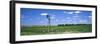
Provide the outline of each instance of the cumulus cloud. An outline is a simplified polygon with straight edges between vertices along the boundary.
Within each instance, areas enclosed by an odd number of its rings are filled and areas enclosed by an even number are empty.
[[[47,13],[42,13],[39,15],[44,15],[44,16],[49,14]]]
[[[68,14],[73,14],[75,12],[68,12]]]
[[[73,12],[77,14],[82,12],[78,11],[75,11],[76,12]]]

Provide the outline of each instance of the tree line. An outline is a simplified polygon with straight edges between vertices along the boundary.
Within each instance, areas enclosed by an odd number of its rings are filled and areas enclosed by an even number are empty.
[[[58,24],[58,26],[67,26],[78,25],[92,25],[90,24]]]

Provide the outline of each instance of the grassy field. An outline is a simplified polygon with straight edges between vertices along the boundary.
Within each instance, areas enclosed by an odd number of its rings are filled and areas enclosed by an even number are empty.
[[[92,30],[92,25],[90,24],[87,24],[83,25],[74,25],[60,26],[50,26],[50,28],[47,27],[49,26],[29,26],[31,27],[27,26],[22,26],[21,29],[21,35],[36,35],[49,34],[60,34],[67,33],[65,34],[70,33],[82,33],[91,32]]]

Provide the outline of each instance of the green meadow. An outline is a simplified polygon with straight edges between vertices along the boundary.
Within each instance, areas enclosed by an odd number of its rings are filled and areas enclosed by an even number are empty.
[[[76,25],[65,25],[51,26],[21,26],[21,35],[37,35],[50,34],[66,34],[71,33],[69,34],[74,33],[85,33],[92,32],[92,25],[90,24],[78,24]]]

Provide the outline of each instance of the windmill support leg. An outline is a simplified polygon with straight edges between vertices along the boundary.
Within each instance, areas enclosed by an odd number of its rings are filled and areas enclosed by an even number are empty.
[[[48,25],[48,32],[50,32],[51,26],[50,20],[49,18]]]

